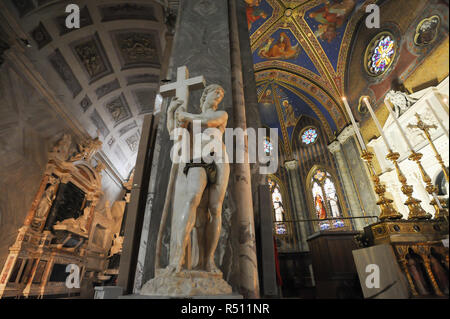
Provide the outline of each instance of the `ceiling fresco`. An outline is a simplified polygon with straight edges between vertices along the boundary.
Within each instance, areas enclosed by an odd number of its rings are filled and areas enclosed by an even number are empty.
[[[365,13],[365,6],[376,1],[370,0],[244,0],[247,4],[247,17],[256,79],[258,87],[258,95],[261,118],[265,125],[278,128],[283,143],[289,146],[296,123],[303,114],[321,121],[327,134],[331,140],[348,124],[348,118],[341,103],[341,98],[345,93],[344,73],[346,69],[347,56],[356,25]],[[271,97],[266,96],[269,90]]]

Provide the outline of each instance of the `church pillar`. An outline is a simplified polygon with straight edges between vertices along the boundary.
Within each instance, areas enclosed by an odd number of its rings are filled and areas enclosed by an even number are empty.
[[[299,179],[298,162],[297,160],[292,160],[284,163],[287,171],[290,184],[291,188],[290,197],[292,204],[294,212],[294,216],[291,217],[295,220],[304,220],[308,219],[307,208],[306,210],[305,203],[306,203],[302,195],[300,183]],[[294,223],[297,234],[298,247],[300,251],[309,251],[309,247],[307,241],[306,241],[309,234],[306,222],[298,222]]]
[[[154,252],[156,248],[156,236],[159,229],[158,219],[152,214],[155,198],[164,186],[158,183],[165,182],[167,186],[167,181],[160,180],[161,176],[159,172],[167,163],[161,164],[160,156],[162,151],[165,157],[170,150],[162,136],[166,137],[166,109],[169,105],[170,99],[164,99],[161,104],[159,110],[155,110],[155,127],[152,133],[156,135],[153,147],[153,159],[150,170],[151,172],[148,187],[142,225],[140,241],[133,286],[133,293],[139,293],[142,286],[148,280],[154,277],[154,267],[151,266],[154,261]],[[166,20],[167,32],[165,36],[166,42],[163,61],[161,65],[161,79],[165,80],[170,77],[176,67],[173,66],[172,49],[173,51],[175,29],[177,25],[177,14],[174,9],[169,9],[166,13]],[[165,167],[166,171],[169,168]]]
[[[365,216],[379,216],[379,209],[377,205],[377,201],[369,171],[368,170],[366,165],[361,158],[360,151],[356,141],[354,137],[355,133],[353,128],[346,128],[338,137],[338,139],[341,144],[343,156],[349,170],[352,183],[355,188],[356,193],[355,193],[357,201],[361,208],[361,213]],[[375,222],[375,219],[362,219],[365,225]]]
[[[176,71],[179,66],[187,66],[191,78],[202,75],[206,78],[207,85],[218,84],[224,88],[225,94],[223,101],[219,107],[229,114],[228,128],[246,128],[246,107],[244,99],[239,41],[236,24],[235,7],[229,7],[229,0],[183,0],[180,4],[167,80],[176,79]],[[224,203],[222,226],[222,234],[216,253],[216,262],[223,272],[224,278],[232,287],[234,292],[238,292],[248,298],[259,298],[259,286],[256,255],[254,221],[252,200],[250,166],[246,164],[231,164],[230,180]],[[156,242],[166,195],[171,166],[170,151],[173,144],[166,129],[166,109],[170,99],[165,99],[160,115],[155,148],[155,161],[152,165],[152,172],[148,194],[135,282],[134,293],[139,293],[141,286],[154,277]],[[189,95],[188,112],[197,113],[202,91],[194,91]],[[169,236],[162,236],[161,266],[166,267],[168,260]],[[230,10],[233,15],[227,14]]]
[[[378,211],[375,198],[373,193],[373,189],[368,178],[364,164],[360,158],[360,153],[354,141],[353,137],[355,133],[352,127],[348,126],[341,132],[336,141],[329,145],[329,149],[333,154],[335,158],[343,184],[346,196],[352,217],[361,217],[371,215],[376,215]],[[359,231],[372,221],[360,218],[355,220],[354,224]]]
[[[233,166],[231,179],[233,190],[233,197],[235,201],[239,225],[239,242],[240,292],[247,298],[259,298],[259,286],[257,262],[254,218],[250,166],[247,159],[246,163],[234,163]],[[237,17],[236,8],[236,0],[229,0],[230,45],[231,57],[232,86],[233,98],[233,110],[234,128],[240,128],[245,131],[247,128],[243,80]],[[244,158],[248,159],[248,140],[241,141],[240,139],[236,139],[236,148],[245,149]]]
[[[362,210],[360,206],[356,197],[356,190],[352,181],[348,167],[343,155],[341,145],[339,141],[335,141],[328,146],[331,153],[334,155],[342,182],[348,206],[350,209],[350,216],[353,217],[362,216]],[[364,226],[362,219],[355,219],[354,224],[358,230],[361,230]]]

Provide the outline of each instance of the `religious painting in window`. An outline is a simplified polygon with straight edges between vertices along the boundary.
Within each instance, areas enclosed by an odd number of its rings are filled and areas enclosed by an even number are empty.
[[[267,156],[270,156],[272,154],[273,150],[273,145],[269,138],[267,136],[264,141],[264,151]]]
[[[316,169],[313,173],[311,180],[311,189],[316,219],[323,220],[318,223],[320,230],[326,230],[332,228],[342,228],[345,226],[343,220],[337,219],[336,218],[342,217],[340,205],[336,187],[332,177],[329,172],[323,169]]]
[[[318,132],[316,128],[312,127],[307,127],[302,131],[300,135],[302,143],[305,145],[309,145],[313,144],[317,141],[318,137]]]
[[[327,216],[324,197],[322,189],[319,185],[319,184],[315,182],[312,189],[313,195],[316,218],[322,220],[327,218]],[[319,226],[321,230],[325,230],[330,228],[329,222],[327,221],[322,221],[324,222],[319,222]]]
[[[394,38],[392,34],[388,32],[382,32],[375,37],[370,43],[367,47],[364,60],[366,69],[369,75],[374,76],[379,76],[385,73],[389,69],[393,62],[396,54],[396,43]]]
[[[272,195],[272,199],[275,221],[275,233],[278,235],[287,235],[288,231],[285,221],[286,221],[286,212],[283,204],[283,200],[280,187],[278,183],[272,179],[268,178],[268,182]]]

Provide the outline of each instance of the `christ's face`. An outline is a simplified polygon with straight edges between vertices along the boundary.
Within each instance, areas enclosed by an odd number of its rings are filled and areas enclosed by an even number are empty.
[[[208,93],[204,102],[204,106],[207,108],[211,108],[215,110],[217,109],[219,104],[222,100],[224,96],[224,94],[223,90],[219,89],[217,89]]]

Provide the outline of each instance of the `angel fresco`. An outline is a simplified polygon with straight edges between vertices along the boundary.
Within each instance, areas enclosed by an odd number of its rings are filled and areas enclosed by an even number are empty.
[[[253,23],[260,19],[266,19],[267,17],[267,13],[256,5],[253,5],[247,4],[246,9],[246,13],[248,25],[248,30],[250,30],[252,26]],[[258,4],[259,6],[259,1]]]
[[[258,53],[260,57],[268,59],[289,59],[296,58],[300,52],[300,48],[298,43],[293,47],[290,39],[285,32],[281,32],[278,40],[274,44],[275,38],[269,38],[266,42],[261,48]]]
[[[262,95],[259,102],[263,104],[273,104],[272,91],[269,89],[267,89]]]
[[[284,108],[284,112],[286,116],[285,124],[286,122],[286,127],[294,127],[296,124],[296,120],[297,120],[295,115],[294,110],[292,106],[289,102],[288,100],[284,100],[282,104]]]
[[[318,28],[315,32],[316,37],[320,38],[321,40],[328,41],[329,44],[335,39],[337,35],[337,31],[347,20],[349,16],[354,9],[356,5],[357,0],[332,0],[326,2],[324,7],[318,9],[310,13],[308,17],[315,19],[319,23]]]
[[[254,6],[259,6],[262,0],[245,0],[246,4],[249,6],[256,7]]]

